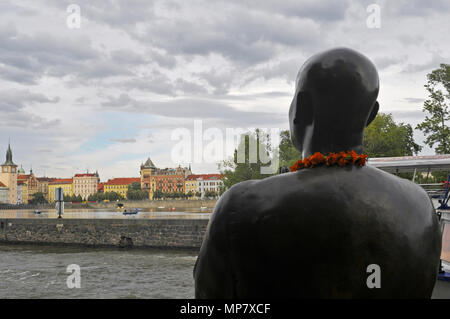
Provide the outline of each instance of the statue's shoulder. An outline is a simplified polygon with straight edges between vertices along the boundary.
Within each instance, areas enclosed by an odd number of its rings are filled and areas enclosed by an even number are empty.
[[[220,214],[232,215],[244,212],[254,215],[283,207],[287,204],[296,205],[298,211],[306,208],[308,204],[315,204],[334,201],[338,202],[359,201],[369,206],[378,202],[383,201],[393,207],[402,202],[405,207],[418,207],[430,209],[431,202],[424,189],[412,182],[370,166],[360,167],[352,167],[319,167],[281,174],[260,180],[250,180],[236,184],[223,194],[216,206],[216,211]]]

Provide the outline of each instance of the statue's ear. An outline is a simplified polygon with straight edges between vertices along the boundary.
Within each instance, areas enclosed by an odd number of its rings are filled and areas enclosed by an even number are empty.
[[[378,101],[375,101],[368,119],[366,125],[367,126],[374,120],[379,110],[379,105]]]

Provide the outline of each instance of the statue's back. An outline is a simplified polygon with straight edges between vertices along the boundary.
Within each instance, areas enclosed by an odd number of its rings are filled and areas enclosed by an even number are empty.
[[[370,167],[354,167],[338,168],[319,167],[259,180],[244,182],[230,189],[218,204],[201,251],[197,268],[204,270],[197,275],[197,297],[350,298],[374,298],[430,297],[436,276],[440,250],[438,223],[431,202],[425,192],[415,184]],[[367,284],[368,278],[379,265],[380,272],[375,274],[380,277],[380,289]],[[223,281],[215,288],[213,276],[220,274]],[[221,264],[218,270],[213,268],[216,262]]]

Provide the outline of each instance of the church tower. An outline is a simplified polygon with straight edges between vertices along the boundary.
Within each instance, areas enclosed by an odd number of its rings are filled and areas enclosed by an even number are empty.
[[[18,197],[17,196],[17,165],[13,163],[12,158],[12,152],[9,143],[8,145],[8,149],[6,153],[6,161],[1,166],[0,181],[4,184],[9,188],[9,204],[17,204]]]

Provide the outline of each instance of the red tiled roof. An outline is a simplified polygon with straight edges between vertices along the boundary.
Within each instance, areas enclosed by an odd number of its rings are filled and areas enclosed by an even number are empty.
[[[1,182],[0,183],[0,187],[5,187],[6,189],[7,186]]]
[[[221,179],[223,178],[223,175],[221,174],[192,174],[187,177],[186,180],[196,180],[200,178],[201,178],[204,180]]]
[[[116,178],[108,180],[104,185],[129,185],[135,182],[141,183],[140,182],[140,178],[138,177],[134,178],[134,177],[132,178]]]
[[[73,179],[72,178],[68,178],[66,179],[55,179],[50,182],[49,185],[62,184],[71,184],[73,183]]]
[[[24,180],[29,178],[31,175],[29,174],[25,175],[18,175],[17,179],[19,180],[20,179]]]
[[[47,181],[51,182],[52,181],[57,180],[57,178],[41,177],[37,177],[37,180],[40,181]]]
[[[104,187],[104,183],[99,183],[97,187],[97,191],[101,192],[102,190],[103,192]]]

